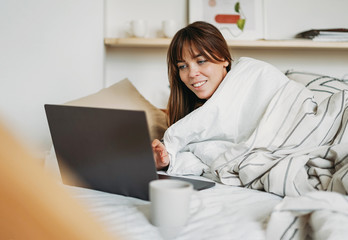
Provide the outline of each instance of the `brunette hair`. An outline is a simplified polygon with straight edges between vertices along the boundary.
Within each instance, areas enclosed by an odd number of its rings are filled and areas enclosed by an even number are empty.
[[[194,53],[194,50],[196,50],[209,61],[214,62],[221,62],[228,61],[228,66],[226,67],[227,73],[231,68],[232,59],[226,42],[220,31],[213,25],[203,21],[199,21],[188,25],[177,32],[171,42],[167,54],[168,74],[170,89],[171,89],[167,107],[168,113],[168,125],[170,126],[194,110],[198,106],[204,104],[205,100],[200,99],[190,90],[186,86],[181,80],[179,74],[179,70],[177,64],[179,60],[182,60],[183,52],[184,47],[188,47],[188,50],[193,57]]]

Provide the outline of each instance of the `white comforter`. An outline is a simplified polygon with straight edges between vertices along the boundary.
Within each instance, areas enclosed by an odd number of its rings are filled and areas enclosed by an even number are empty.
[[[322,96],[314,97],[315,92],[309,90],[303,85],[288,79],[279,71],[266,63],[248,58],[242,58],[230,71],[215,93],[204,105],[170,127],[165,133],[164,141],[171,158],[171,162],[168,170],[169,174],[184,174],[205,175],[225,184],[263,190],[286,198],[274,208],[267,226],[267,239],[345,239],[348,234],[348,134],[347,130],[348,108],[347,85],[343,84],[341,89],[331,89],[334,93],[323,100]]]
[[[346,194],[348,190],[348,134],[346,130],[348,115],[348,96],[345,90],[339,91],[320,103],[316,102],[311,91],[302,85],[290,80],[278,70],[266,63],[248,58],[241,58],[228,74],[215,93],[204,105],[170,127],[165,133],[164,141],[171,158],[168,172],[172,174],[196,174],[211,173],[214,179],[228,185],[243,186],[255,189],[261,189],[282,196],[299,196],[314,190],[326,190],[335,191]]]

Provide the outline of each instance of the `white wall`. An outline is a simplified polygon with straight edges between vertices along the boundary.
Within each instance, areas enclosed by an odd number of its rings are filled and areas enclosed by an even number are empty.
[[[348,4],[348,0],[264,0],[265,34],[265,39],[289,39],[294,38],[297,33],[308,30],[313,29],[338,28],[348,28],[348,19],[347,14]]]
[[[236,59],[242,56],[246,56],[256,58],[271,63],[279,69],[284,72],[288,70],[292,70],[316,73],[325,75],[329,75],[335,77],[348,79],[348,50],[319,50],[307,49],[285,50],[269,50],[271,49],[264,50],[237,50],[231,49],[231,52],[235,59]]]
[[[127,77],[143,95],[158,107],[165,108],[169,92],[166,62],[166,48],[108,48],[106,52],[105,73],[105,77],[106,87]],[[148,31],[147,37],[151,38],[158,37],[162,37],[161,26],[163,20],[174,19],[177,23],[178,29],[184,27],[187,23],[187,0],[148,0],[144,1],[140,0],[129,0],[125,1],[119,0],[106,0],[105,23],[105,37],[111,38],[128,36],[127,29],[127,23],[132,20],[142,19],[147,21]]]
[[[96,91],[103,86],[103,60],[104,56],[103,35],[103,1],[97,0],[56,0],[52,1],[42,0],[1,0],[0,9],[0,108],[1,120],[23,141],[39,152],[48,149],[50,144],[50,138],[43,105],[47,103],[61,103]]]
[[[161,21],[165,19],[176,19],[180,28],[187,23],[187,0],[85,0],[1,0],[0,13],[0,118],[5,121],[9,128],[40,152],[50,148],[50,138],[43,107],[44,103],[62,103],[91,93],[128,77],[146,98],[159,107],[165,107],[169,91],[167,78],[166,57],[166,48],[107,48],[104,53],[103,37],[125,37],[124,25],[128,21],[134,19],[147,19],[150,29],[148,37],[156,37],[160,35]],[[230,49],[235,58],[242,56],[248,56],[266,60],[282,70],[293,68],[299,70],[311,71],[341,77],[348,72],[348,51],[330,50],[238,50]],[[289,25],[299,27],[303,23],[279,18],[274,29]],[[301,9],[311,10],[306,0],[300,3]],[[279,4],[270,4],[270,10],[277,12]],[[283,0],[288,6],[293,0]],[[332,0],[344,2],[347,6],[348,0]],[[265,0],[271,2],[276,2],[279,0]],[[297,12],[292,9],[294,17]]]
[[[161,31],[161,24],[163,20],[171,19],[176,20],[179,29],[187,24],[187,0],[132,0],[123,1],[121,0],[105,0],[105,37],[128,37],[127,28],[127,24],[132,20],[142,19],[147,21],[148,31],[147,37],[158,37],[162,36]]]

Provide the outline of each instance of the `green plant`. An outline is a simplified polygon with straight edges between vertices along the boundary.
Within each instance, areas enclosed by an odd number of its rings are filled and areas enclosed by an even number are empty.
[[[236,2],[235,7],[234,5],[235,12],[239,13],[240,15],[240,20],[239,18],[237,22],[237,26],[242,32],[244,29],[244,28],[246,20],[245,16],[240,5],[240,2]]]

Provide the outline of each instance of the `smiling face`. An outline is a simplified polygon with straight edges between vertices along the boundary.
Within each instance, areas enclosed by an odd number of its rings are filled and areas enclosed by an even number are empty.
[[[209,23],[201,21],[197,21],[188,25],[177,32],[174,36],[169,46],[167,54],[168,77],[170,88],[170,93],[167,106],[168,114],[168,124],[171,125],[184,117],[188,114],[204,104],[206,100],[210,98],[223,80],[227,73],[231,69],[232,59],[227,43],[220,31],[213,25]]]
[[[230,64],[226,61],[217,62],[213,62],[209,60],[201,54],[194,47],[191,52],[187,46],[183,48],[182,59],[178,61],[177,66],[179,70],[179,75],[181,80],[198,98],[203,99],[209,99],[213,94],[223,80],[227,73],[226,67]]]

